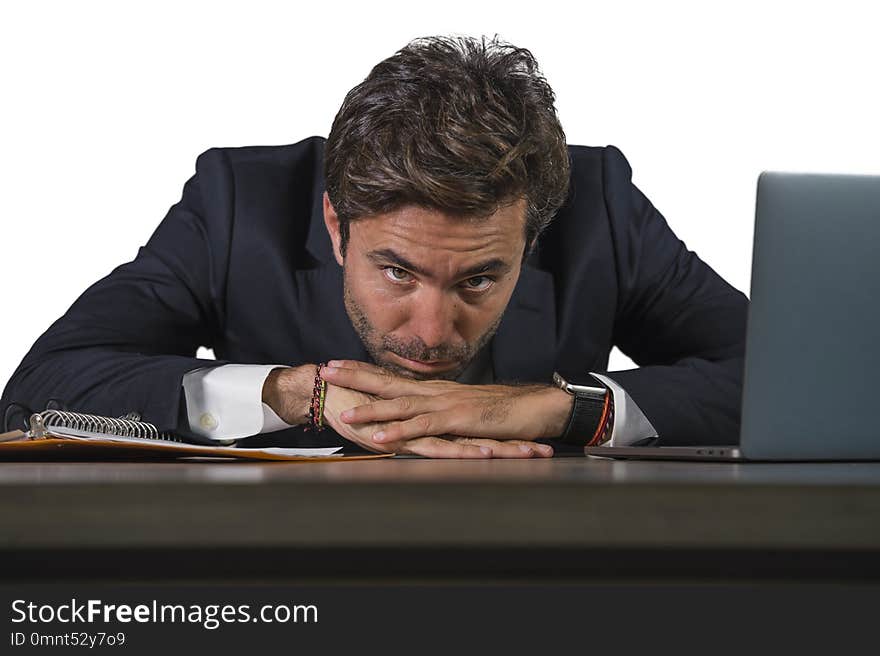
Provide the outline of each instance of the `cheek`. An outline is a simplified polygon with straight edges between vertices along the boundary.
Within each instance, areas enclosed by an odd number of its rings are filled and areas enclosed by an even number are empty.
[[[379,277],[368,274],[349,281],[349,291],[353,298],[361,309],[366,315],[372,326],[379,332],[384,334],[392,331],[398,326],[405,322],[406,312],[406,302],[389,291],[387,287]]]
[[[507,309],[511,297],[517,280],[515,276],[507,281],[499,292],[488,297],[484,302],[476,304],[463,304],[462,321],[467,323],[469,336],[466,338],[470,341],[483,335],[493,324],[497,322]]]

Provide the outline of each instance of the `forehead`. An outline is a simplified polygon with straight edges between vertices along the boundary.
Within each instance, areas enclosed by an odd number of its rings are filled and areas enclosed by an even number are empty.
[[[523,198],[514,203],[501,208],[489,217],[476,218],[452,216],[437,210],[410,205],[389,213],[370,216],[352,222],[350,228],[351,243],[366,251],[379,248],[391,248],[398,252],[404,251],[411,256],[419,255],[429,259],[441,257],[462,257],[491,254],[496,257],[521,255],[524,244],[524,236],[526,203]]]

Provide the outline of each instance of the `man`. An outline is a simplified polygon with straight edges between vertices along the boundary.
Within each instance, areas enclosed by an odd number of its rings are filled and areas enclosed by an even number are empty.
[[[602,442],[627,443],[659,435],[664,444],[737,441],[747,299],[686,248],[631,180],[631,169],[619,149],[567,146],[550,90],[529,51],[501,43],[437,37],[416,40],[373,68],[369,76],[348,93],[326,140],[316,136],[285,147],[212,148],[200,155],[183,194],[136,257],[90,287],[32,346],[3,392],[4,430],[20,426],[28,413],[55,404],[76,411],[116,417],[133,411],[162,430],[175,430],[194,440],[238,438],[283,430],[288,445],[341,444],[366,450],[438,457],[550,457],[556,448]],[[615,343],[641,367],[603,374]],[[322,420],[332,431],[304,431],[319,416],[319,381],[327,382]],[[214,348],[217,361],[193,358],[199,345]]]

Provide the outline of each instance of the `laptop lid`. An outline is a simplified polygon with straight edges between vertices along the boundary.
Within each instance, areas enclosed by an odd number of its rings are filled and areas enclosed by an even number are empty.
[[[880,459],[880,176],[870,176],[765,172],[759,178],[758,184],[744,378],[740,450],[749,459],[811,460],[834,459]]]

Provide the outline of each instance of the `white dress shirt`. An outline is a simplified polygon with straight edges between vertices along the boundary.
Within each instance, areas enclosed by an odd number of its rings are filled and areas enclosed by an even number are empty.
[[[286,429],[294,426],[282,420],[262,399],[263,383],[273,368],[291,366],[282,364],[266,365],[227,364],[216,367],[204,367],[186,373],[183,378],[187,412],[190,429],[196,434],[219,440],[239,438]],[[615,410],[610,446],[624,446],[645,438],[657,436],[657,432],[627,392],[611,379],[599,374],[594,374],[609,387],[613,395]]]

